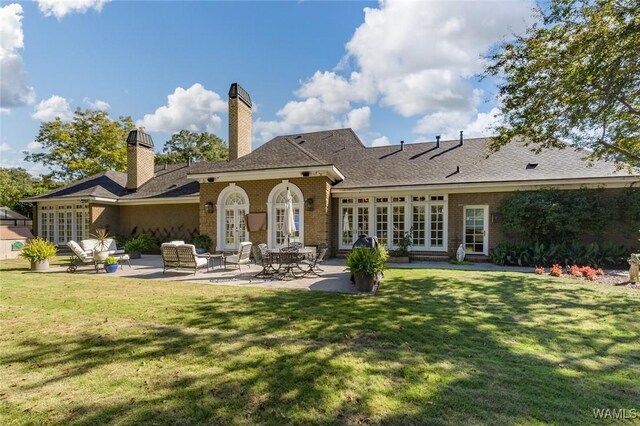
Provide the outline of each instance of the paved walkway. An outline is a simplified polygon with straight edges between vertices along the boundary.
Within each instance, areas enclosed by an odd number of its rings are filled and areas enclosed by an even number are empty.
[[[319,277],[306,277],[288,281],[273,279],[256,278],[255,275],[262,269],[257,265],[243,266],[241,270],[229,268],[225,270],[219,266],[219,261],[215,259],[215,266],[208,273],[206,269],[199,269],[195,275],[188,270],[169,269],[163,274],[162,260],[160,255],[143,255],[141,259],[132,259],[132,268],[125,264],[123,268],[118,268],[117,272],[112,274],[100,273],[106,278],[121,277],[147,279],[155,279],[166,281],[196,283],[210,285],[248,286],[348,293],[355,293],[355,287],[350,281],[350,273],[346,270],[344,259],[327,259],[322,266],[324,270]],[[389,268],[426,269],[445,269],[462,270],[518,272],[533,273],[533,267],[504,267],[488,263],[481,262],[468,265],[454,265],[447,262],[422,262],[416,261],[408,264],[389,264]],[[96,274],[95,269],[91,266],[80,266],[77,273]],[[64,272],[67,267],[55,268],[55,272]]]

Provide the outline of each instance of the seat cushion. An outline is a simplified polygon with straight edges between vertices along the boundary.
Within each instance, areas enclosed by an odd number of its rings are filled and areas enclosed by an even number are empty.
[[[89,251],[87,252],[93,251],[98,242],[98,240],[94,239],[87,239],[85,240],[81,240],[80,243],[81,248],[86,252]]]
[[[225,262],[230,263],[238,263],[239,261],[239,256],[237,255],[229,255],[231,256],[227,256],[224,258]]]
[[[196,257],[195,260],[197,267],[204,266],[206,266],[208,261],[206,258],[200,257]]]

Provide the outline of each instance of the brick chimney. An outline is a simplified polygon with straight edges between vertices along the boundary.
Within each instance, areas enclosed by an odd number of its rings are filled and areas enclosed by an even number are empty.
[[[154,176],[154,157],[153,142],[151,136],[145,133],[141,130],[131,130],[127,138],[127,184],[126,186],[129,191],[135,191],[148,181]]]
[[[229,93],[229,160],[233,160],[251,153],[252,147],[252,105],[249,93],[237,83],[233,83],[230,88]]]

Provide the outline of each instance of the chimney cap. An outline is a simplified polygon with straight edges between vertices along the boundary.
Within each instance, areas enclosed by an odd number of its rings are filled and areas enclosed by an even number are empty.
[[[252,107],[251,99],[250,98],[249,93],[236,82],[231,84],[229,91],[229,98],[238,98],[242,100],[247,106]]]
[[[143,130],[136,129],[129,132],[128,136],[126,141],[128,145],[139,145],[150,148],[154,147],[153,141],[150,135],[146,134]]]

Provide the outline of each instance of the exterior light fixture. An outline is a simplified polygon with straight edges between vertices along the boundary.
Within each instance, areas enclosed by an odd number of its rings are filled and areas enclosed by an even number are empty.
[[[314,199],[312,198],[307,198],[305,201],[306,210],[309,211],[313,211],[314,209]]]
[[[205,204],[204,206],[206,214],[207,213],[213,213],[214,211],[214,204],[210,201],[206,203]]]

